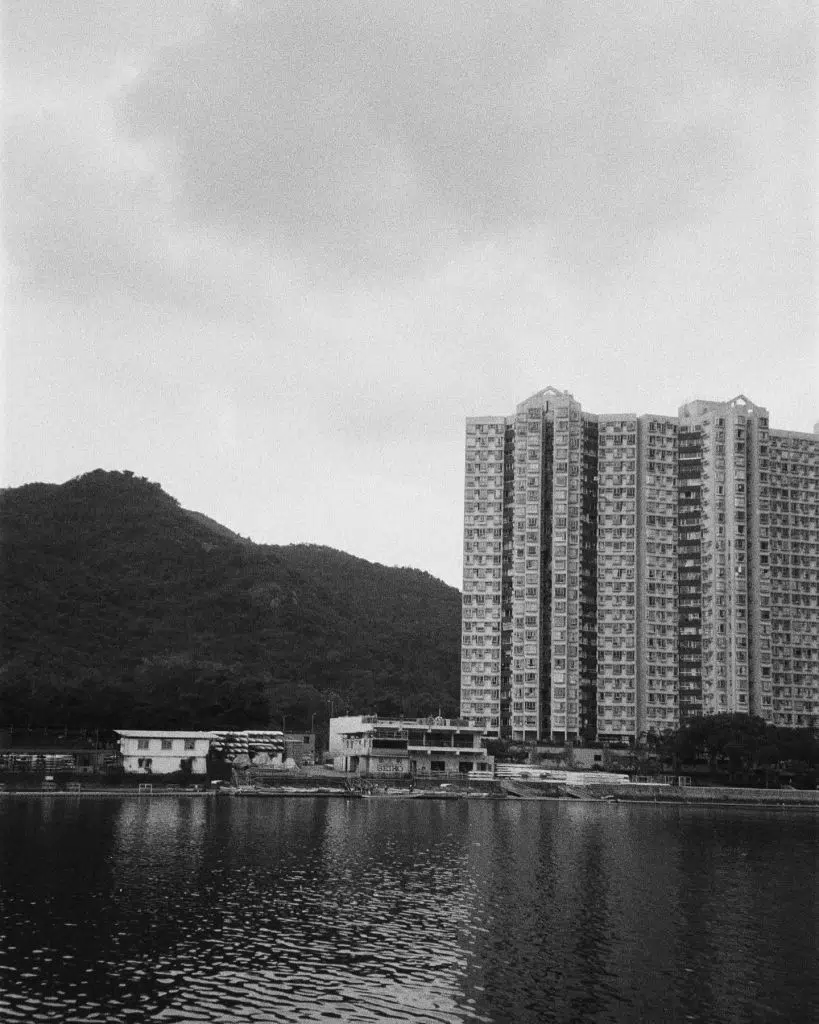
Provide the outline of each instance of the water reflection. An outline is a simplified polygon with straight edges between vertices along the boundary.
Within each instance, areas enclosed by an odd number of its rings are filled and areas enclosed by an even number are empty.
[[[500,802],[177,799],[63,800],[5,798],[0,807],[0,1017],[24,1021],[116,1020],[185,1022],[286,1021],[594,1021],[805,1021],[819,1018],[816,940],[817,820],[809,815],[740,810]]]

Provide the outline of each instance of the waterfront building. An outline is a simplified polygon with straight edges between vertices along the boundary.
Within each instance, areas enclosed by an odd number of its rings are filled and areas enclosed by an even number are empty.
[[[184,770],[196,774],[206,774],[206,759],[213,734],[209,732],[153,730],[115,730],[120,739],[120,751],[125,772],[139,774],[169,774]]]
[[[728,402],[693,401],[680,408],[678,416],[587,413],[568,392],[549,387],[520,403],[513,415],[470,417],[466,423],[461,691],[461,714],[490,734],[524,742],[596,740],[622,744],[674,728],[691,715],[732,711],[758,714],[779,725],[808,724],[819,712],[819,520],[819,435],[769,430],[767,411],[740,395]]]
[[[387,719],[376,716],[348,716],[330,721],[330,749],[340,770],[362,774],[396,774],[429,775],[462,774],[474,771],[493,771],[494,758],[486,752],[483,729],[460,719],[445,719],[441,717],[418,719]]]
[[[316,760],[315,733],[299,732],[289,732],[283,734],[283,755],[285,760],[292,759],[298,766],[309,765],[314,765]]]

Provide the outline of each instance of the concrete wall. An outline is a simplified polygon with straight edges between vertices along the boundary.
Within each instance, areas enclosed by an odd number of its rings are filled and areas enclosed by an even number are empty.
[[[759,805],[809,805],[819,808],[819,791],[801,790],[770,790],[733,787],[677,787],[642,784],[643,785],[625,784],[613,790],[619,798],[631,800],[678,802],[703,804],[714,803],[737,803]]]
[[[285,758],[292,758],[300,765],[306,762],[313,765],[315,758],[315,735],[307,732],[284,733]]]
[[[566,753],[568,762],[573,769],[582,770],[595,768],[593,767],[603,768],[607,763],[606,751],[602,748],[567,748]]]
[[[123,760],[123,766],[126,773],[152,775],[170,774],[181,771],[182,760],[192,760],[192,774],[205,774],[207,769],[206,764],[206,758],[202,756],[196,757],[190,752],[186,754],[172,753],[162,753],[150,751],[141,751],[137,754],[124,755]],[[150,769],[146,764],[150,760]]]
[[[357,716],[347,716],[335,717],[330,719],[329,731],[328,754],[334,758],[342,757],[344,753],[344,748],[341,735],[345,732],[354,731],[362,725],[364,716],[359,715]]]
[[[129,773],[144,774],[168,774],[180,771],[183,761],[191,761],[193,774],[202,774],[206,773],[206,760],[211,738],[210,734],[197,734],[184,735],[158,732],[147,736],[138,734],[130,735],[126,733],[120,735],[120,748],[123,759],[124,770]]]
[[[373,774],[384,773],[394,774],[398,773],[403,774],[409,772],[410,766],[409,758],[405,756],[401,757],[370,756],[361,758],[362,764],[360,771],[368,771]]]

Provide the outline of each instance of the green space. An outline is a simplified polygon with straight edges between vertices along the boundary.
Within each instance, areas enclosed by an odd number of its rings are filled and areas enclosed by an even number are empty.
[[[32,484],[2,492],[3,543],[0,588],[0,728],[106,731],[124,725],[146,728],[248,728],[325,729],[330,714],[357,713],[400,714],[457,713],[460,593],[423,571],[382,566],[320,545],[257,545],[203,516],[185,510],[157,484],[129,473],[97,470],[61,485]]]

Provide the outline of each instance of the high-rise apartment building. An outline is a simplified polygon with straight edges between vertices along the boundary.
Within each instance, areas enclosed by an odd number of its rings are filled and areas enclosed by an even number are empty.
[[[597,653],[597,738],[621,743],[650,730],[661,731],[679,725],[677,642],[678,623],[677,512],[677,423],[671,418],[658,416],[606,415],[598,417],[599,449],[597,543]]]
[[[760,712],[780,725],[803,726],[819,721],[819,536],[819,425],[814,434],[777,431],[769,431],[769,462],[767,495],[768,528],[764,539],[768,542],[763,553],[767,575],[766,603],[761,610],[768,628],[770,686],[762,688]]]
[[[769,430],[767,412],[741,396],[727,403],[694,401],[680,408],[679,417],[587,414],[569,393],[548,387],[520,404],[514,415],[467,420],[461,712],[494,734],[520,741],[586,739],[627,742],[677,726],[686,715],[749,710],[780,724],[805,725],[819,708],[819,436]]]

